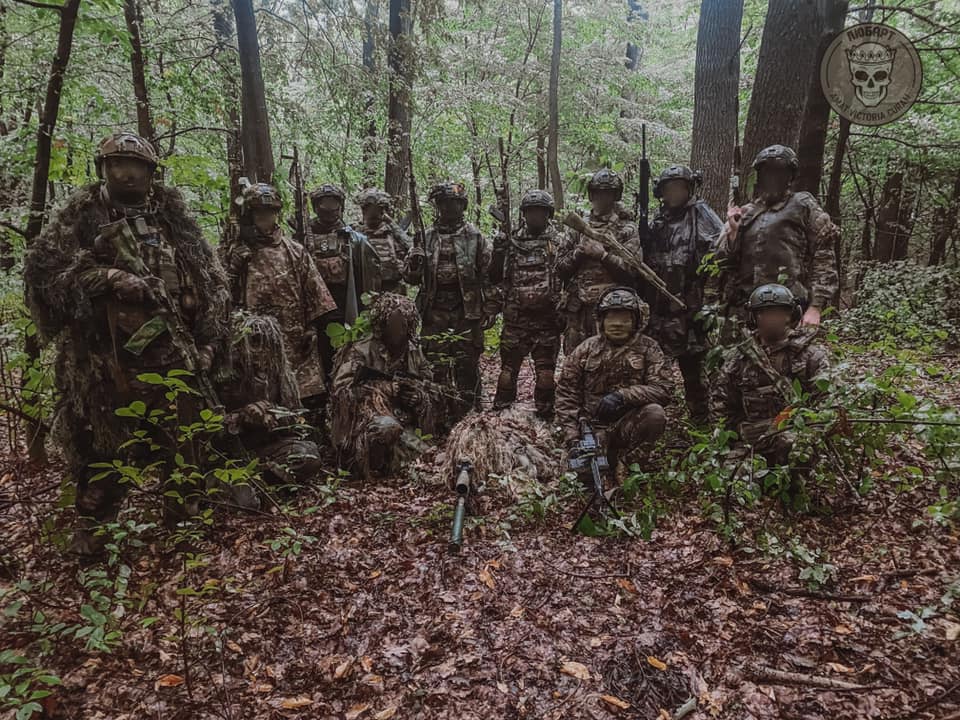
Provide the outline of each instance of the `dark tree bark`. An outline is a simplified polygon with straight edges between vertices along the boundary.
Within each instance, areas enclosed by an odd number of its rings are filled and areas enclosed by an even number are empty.
[[[213,22],[216,39],[215,55],[222,80],[226,134],[226,154],[230,184],[230,199],[228,211],[230,220],[238,220],[240,207],[233,201],[241,195],[240,179],[243,175],[243,168],[239,90],[239,85],[236,73],[237,63],[234,26],[232,14],[229,9],[229,0],[214,0]]]
[[[389,15],[390,46],[388,51],[389,87],[387,122],[387,153],[384,186],[386,191],[402,205],[407,195],[407,169],[409,165],[410,139],[412,120],[410,101],[412,78],[412,23],[410,0],[390,0]]]
[[[29,218],[25,233],[25,241],[28,246],[40,235],[45,219],[53,136],[59,113],[64,78],[72,50],[74,31],[82,0],[68,0],[59,10],[59,23],[57,47],[52,63],[38,129]],[[30,459],[38,464],[46,461],[45,445],[46,433],[41,422],[28,423],[28,446]],[[25,341],[25,352],[32,363],[41,357],[36,335],[29,335]]]
[[[160,149],[156,141],[156,132],[152,117],[146,78],[145,61],[142,43],[142,28],[143,22],[141,6],[138,0],[124,0],[124,15],[131,43],[131,65],[133,86],[136,103],[138,126],[138,133],[152,144],[159,154]]]
[[[262,72],[256,20],[251,0],[232,0],[235,16],[242,84],[242,137],[243,163],[248,179],[258,182],[271,182],[275,168]]]
[[[876,236],[873,251],[873,259],[880,262],[889,262],[905,257],[905,248],[912,230],[912,206],[914,198],[914,191],[904,189],[904,173],[898,170],[887,175],[884,185],[879,209],[876,218]]]
[[[939,208],[936,213],[934,238],[928,263],[932,266],[944,262],[948,240],[955,232],[960,211],[960,170],[955,177],[951,196],[947,205]]]
[[[796,148],[810,78],[813,72],[820,33],[820,20],[815,0],[770,0],[761,43],[756,75],[744,131],[742,177],[747,179],[752,168],[752,161],[760,149],[773,144],[781,144]]]
[[[367,0],[365,7],[364,22],[364,35],[362,53],[362,60],[368,87],[365,103],[365,110],[367,122],[363,144],[363,154],[364,184],[372,187],[377,181],[377,128],[375,111],[377,75],[376,68],[376,39],[378,30],[379,14],[379,3],[375,0]]]
[[[536,160],[538,183],[537,187],[540,189],[547,189],[546,143],[546,137],[542,130],[537,132],[536,156]]]
[[[547,163],[555,205],[558,209],[563,207],[564,203],[562,178],[559,167],[558,153],[559,137],[559,102],[558,98],[560,62],[562,43],[562,23],[563,5],[562,0],[553,0],[553,37],[551,63],[548,93],[548,111],[549,115],[548,130]]]
[[[830,44],[842,30],[849,5],[849,0],[819,0],[818,14],[820,18],[821,32],[811,76],[809,80],[804,113],[800,129],[798,149],[799,168],[794,187],[799,190],[805,190],[815,195],[819,194],[821,176],[823,172],[823,159],[828,125],[831,109],[821,87],[819,68],[820,61]]]
[[[703,0],[699,21],[696,60],[691,166],[703,173],[703,198],[721,217],[725,216],[728,197],[728,178],[732,173],[733,154],[738,131],[738,94],[740,71],[740,35],[744,0]]]

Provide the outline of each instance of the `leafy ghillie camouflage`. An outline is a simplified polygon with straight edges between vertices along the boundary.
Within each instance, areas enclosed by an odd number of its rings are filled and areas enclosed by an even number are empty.
[[[55,428],[69,459],[81,462],[90,452],[111,457],[127,438],[129,427],[113,413],[121,402],[116,391],[116,374],[131,367],[122,367],[104,318],[80,279],[85,272],[105,267],[94,251],[94,241],[103,225],[118,219],[102,196],[100,183],[91,184],[75,192],[35,241],[25,257],[24,278],[26,300],[42,341],[56,344],[56,387],[60,394]],[[175,250],[178,271],[190,280],[197,304],[191,329],[197,346],[209,345],[214,351],[214,370],[222,371],[229,367],[230,349],[229,300],[224,272],[177,190],[154,184],[149,200],[154,222],[163,228],[165,238]],[[74,447],[83,429],[90,435],[90,447]]]

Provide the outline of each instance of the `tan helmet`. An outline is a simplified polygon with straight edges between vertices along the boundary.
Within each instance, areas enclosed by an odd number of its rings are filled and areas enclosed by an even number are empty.
[[[246,213],[258,208],[265,208],[279,210],[282,208],[282,200],[276,188],[269,184],[265,183],[256,183],[248,186],[244,189],[241,197],[242,209],[242,213]]]
[[[311,192],[309,196],[312,205],[321,199],[327,197],[337,197],[342,207],[345,203],[345,192],[339,187],[332,184],[324,184]]]
[[[597,319],[602,322],[603,315],[608,311],[616,309],[623,309],[630,310],[637,319],[637,329],[642,330],[648,325],[650,311],[648,304],[640,298],[637,292],[632,288],[624,286],[616,286],[608,289],[601,295],[597,307]]]
[[[389,210],[391,203],[391,196],[384,191],[378,188],[367,188],[358,195],[356,200],[358,207],[363,208],[372,205],[378,205],[385,210]]]
[[[468,198],[466,188],[462,183],[456,182],[444,182],[433,185],[428,195],[428,201],[435,203],[442,199],[454,199],[460,201],[465,208],[468,203]]]
[[[94,158],[96,170],[99,177],[103,177],[103,161],[112,157],[125,157],[138,159],[143,161],[155,169],[158,163],[158,158],[155,150],[149,141],[136,134],[128,132],[116,132],[105,138],[99,144]]]

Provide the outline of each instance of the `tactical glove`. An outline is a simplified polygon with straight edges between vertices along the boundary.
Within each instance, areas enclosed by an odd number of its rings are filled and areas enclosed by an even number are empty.
[[[602,423],[607,424],[613,423],[620,419],[625,412],[627,407],[626,401],[622,393],[615,391],[604,396],[597,407],[596,416],[597,420]]]

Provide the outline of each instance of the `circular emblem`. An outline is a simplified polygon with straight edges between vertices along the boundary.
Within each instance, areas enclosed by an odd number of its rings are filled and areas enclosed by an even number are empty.
[[[916,49],[910,40],[898,30],[886,25],[874,23],[863,23],[847,28],[835,38],[824,54],[820,64],[820,85],[831,107],[841,116],[858,125],[877,126],[893,122],[905,114],[917,99],[922,85],[922,65]]]

